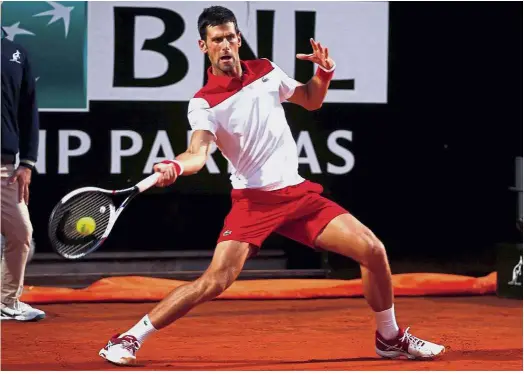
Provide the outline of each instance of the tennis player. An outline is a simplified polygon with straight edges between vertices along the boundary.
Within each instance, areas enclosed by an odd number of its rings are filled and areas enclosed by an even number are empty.
[[[311,247],[334,252],[352,258],[360,264],[365,298],[375,314],[377,326],[375,348],[378,355],[387,358],[403,356],[413,359],[434,357],[444,353],[445,347],[418,338],[398,326],[395,317],[391,271],[383,243],[365,226],[339,205],[322,196],[323,188],[318,184],[305,180],[298,173],[297,148],[285,116],[282,102],[287,101],[301,106],[308,110],[316,110],[321,107],[335,70],[335,63],[322,43],[311,40],[312,54],[297,54],[298,59],[310,61],[318,65],[316,74],[304,85],[287,76],[277,65],[266,59],[241,61],[238,53],[243,41],[234,14],[224,7],[214,6],[204,10],[197,21],[201,39],[198,43],[200,50],[208,55],[211,65],[208,71],[208,83],[189,101],[188,118],[193,132],[188,149],[173,160],[163,162],[154,166],[154,170],[163,174],[158,187],[171,185],[178,177],[195,174],[203,168],[214,142],[233,167],[231,175],[232,191],[232,208],[226,218],[210,265],[200,278],[175,289],[126,333],[114,335],[98,354],[112,363],[126,365],[135,363],[136,353],[147,337],[177,320],[201,303],[212,300],[226,290],[237,278],[248,258],[256,254],[264,241],[273,231]]]

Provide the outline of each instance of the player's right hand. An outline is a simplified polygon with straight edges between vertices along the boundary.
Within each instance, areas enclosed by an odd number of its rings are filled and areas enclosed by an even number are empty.
[[[166,187],[174,183],[178,176],[174,164],[168,163],[159,163],[155,164],[153,168],[154,172],[158,172],[162,174],[158,180],[156,184],[157,187]]]

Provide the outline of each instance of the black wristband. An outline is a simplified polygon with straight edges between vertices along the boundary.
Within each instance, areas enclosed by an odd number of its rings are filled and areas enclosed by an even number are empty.
[[[35,166],[31,164],[21,161],[19,164],[19,166],[22,166],[29,169],[33,171],[35,168]]]

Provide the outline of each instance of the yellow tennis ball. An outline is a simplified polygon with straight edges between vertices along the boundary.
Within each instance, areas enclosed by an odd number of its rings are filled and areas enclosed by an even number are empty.
[[[82,217],[77,221],[76,226],[78,233],[85,236],[90,235],[95,231],[96,225],[95,220],[91,217]]]

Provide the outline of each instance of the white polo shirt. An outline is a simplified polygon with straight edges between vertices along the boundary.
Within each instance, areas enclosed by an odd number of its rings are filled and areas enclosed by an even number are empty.
[[[293,95],[295,89],[299,83],[285,74],[278,66],[266,59],[241,61],[243,72],[241,79],[214,75],[208,69],[208,83],[189,101],[188,118],[192,130],[207,130],[215,135],[217,146],[233,168],[230,178],[234,189],[254,188],[268,190],[274,190],[301,183],[304,179],[298,173],[298,159],[296,143],[292,135],[281,103]]]

